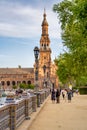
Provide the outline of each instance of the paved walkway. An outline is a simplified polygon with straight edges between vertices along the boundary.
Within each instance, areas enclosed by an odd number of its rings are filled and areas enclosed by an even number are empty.
[[[66,102],[61,98],[60,104],[52,103],[50,99],[50,97],[49,97],[44,106],[45,107],[42,107],[40,112],[39,112],[37,117],[36,117],[28,128],[27,130],[87,130],[87,95],[75,95],[73,98],[71,103]],[[26,123],[29,124],[29,121]],[[26,130],[23,128],[22,126],[23,130]]]

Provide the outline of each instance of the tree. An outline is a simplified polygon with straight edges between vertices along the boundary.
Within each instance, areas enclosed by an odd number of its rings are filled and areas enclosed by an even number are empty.
[[[17,89],[17,86],[15,85],[12,86],[13,89]]]
[[[23,83],[22,83],[18,86],[22,89],[26,89],[27,87],[27,85]]]
[[[82,80],[85,79],[86,79],[87,73],[87,1],[85,0],[63,0],[61,3],[57,4],[56,3],[53,7],[54,13],[55,11],[58,15],[59,20],[60,20],[62,32],[61,37],[62,35],[63,45],[67,47],[68,49],[67,56],[66,53],[62,55],[65,63],[64,64],[68,63],[67,64],[67,67],[65,64],[66,69],[64,70],[71,70],[70,74],[70,78],[71,77],[75,79],[77,84],[80,84],[87,80]],[[59,71],[61,72],[62,71],[62,67],[58,64],[59,65],[58,74],[61,75],[59,72]],[[61,60],[59,56],[59,61],[57,62],[61,62]],[[65,72],[67,76],[67,71],[65,71]]]
[[[36,87],[32,84],[28,84],[27,87],[27,89],[34,89]]]
[[[67,54],[69,53],[65,53],[63,54],[62,54],[58,57],[59,58],[55,60],[55,62],[58,67],[57,71],[57,75],[59,76],[60,81],[64,84],[68,83],[68,84],[72,82],[73,82],[74,78],[74,75],[75,73],[72,61],[71,60],[71,55]],[[71,69],[72,67],[73,69]],[[74,74],[73,72],[74,71]]]

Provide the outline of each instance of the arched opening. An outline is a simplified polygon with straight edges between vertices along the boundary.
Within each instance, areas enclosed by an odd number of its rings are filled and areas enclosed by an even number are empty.
[[[29,84],[31,84],[31,81],[26,82]]]
[[[7,81],[7,86],[10,86],[10,81]]]
[[[47,72],[47,79],[49,76],[49,72]]]
[[[14,86],[16,84],[15,81],[12,81],[12,85]]]
[[[46,50],[46,44],[44,44],[44,50]]]
[[[21,81],[17,81],[17,85],[21,84]]]
[[[1,85],[4,86],[5,84],[5,82],[3,81],[1,81]]]
[[[24,84],[26,84],[26,81],[21,82]]]

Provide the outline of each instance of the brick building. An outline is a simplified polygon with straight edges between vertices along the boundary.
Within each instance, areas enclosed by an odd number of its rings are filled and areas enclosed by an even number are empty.
[[[33,84],[34,82],[34,69],[32,68],[0,68],[0,77],[1,87],[4,89],[8,89],[12,88],[12,86],[16,85],[17,86],[21,83],[29,84]]]

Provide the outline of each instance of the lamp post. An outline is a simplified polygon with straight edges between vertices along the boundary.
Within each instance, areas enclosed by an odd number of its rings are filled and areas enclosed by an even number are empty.
[[[44,87],[46,87],[46,82],[45,80],[46,76],[45,78],[46,72],[46,65],[43,66],[44,76]]]
[[[1,85],[1,80],[0,82],[0,98],[2,96],[2,92]]]
[[[1,83],[2,79],[2,76],[0,76],[0,97],[2,97],[2,89],[3,91],[2,85],[2,81]]]
[[[38,60],[39,52],[39,48],[36,46],[34,49],[35,62],[35,89],[37,92],[38,88]]]

